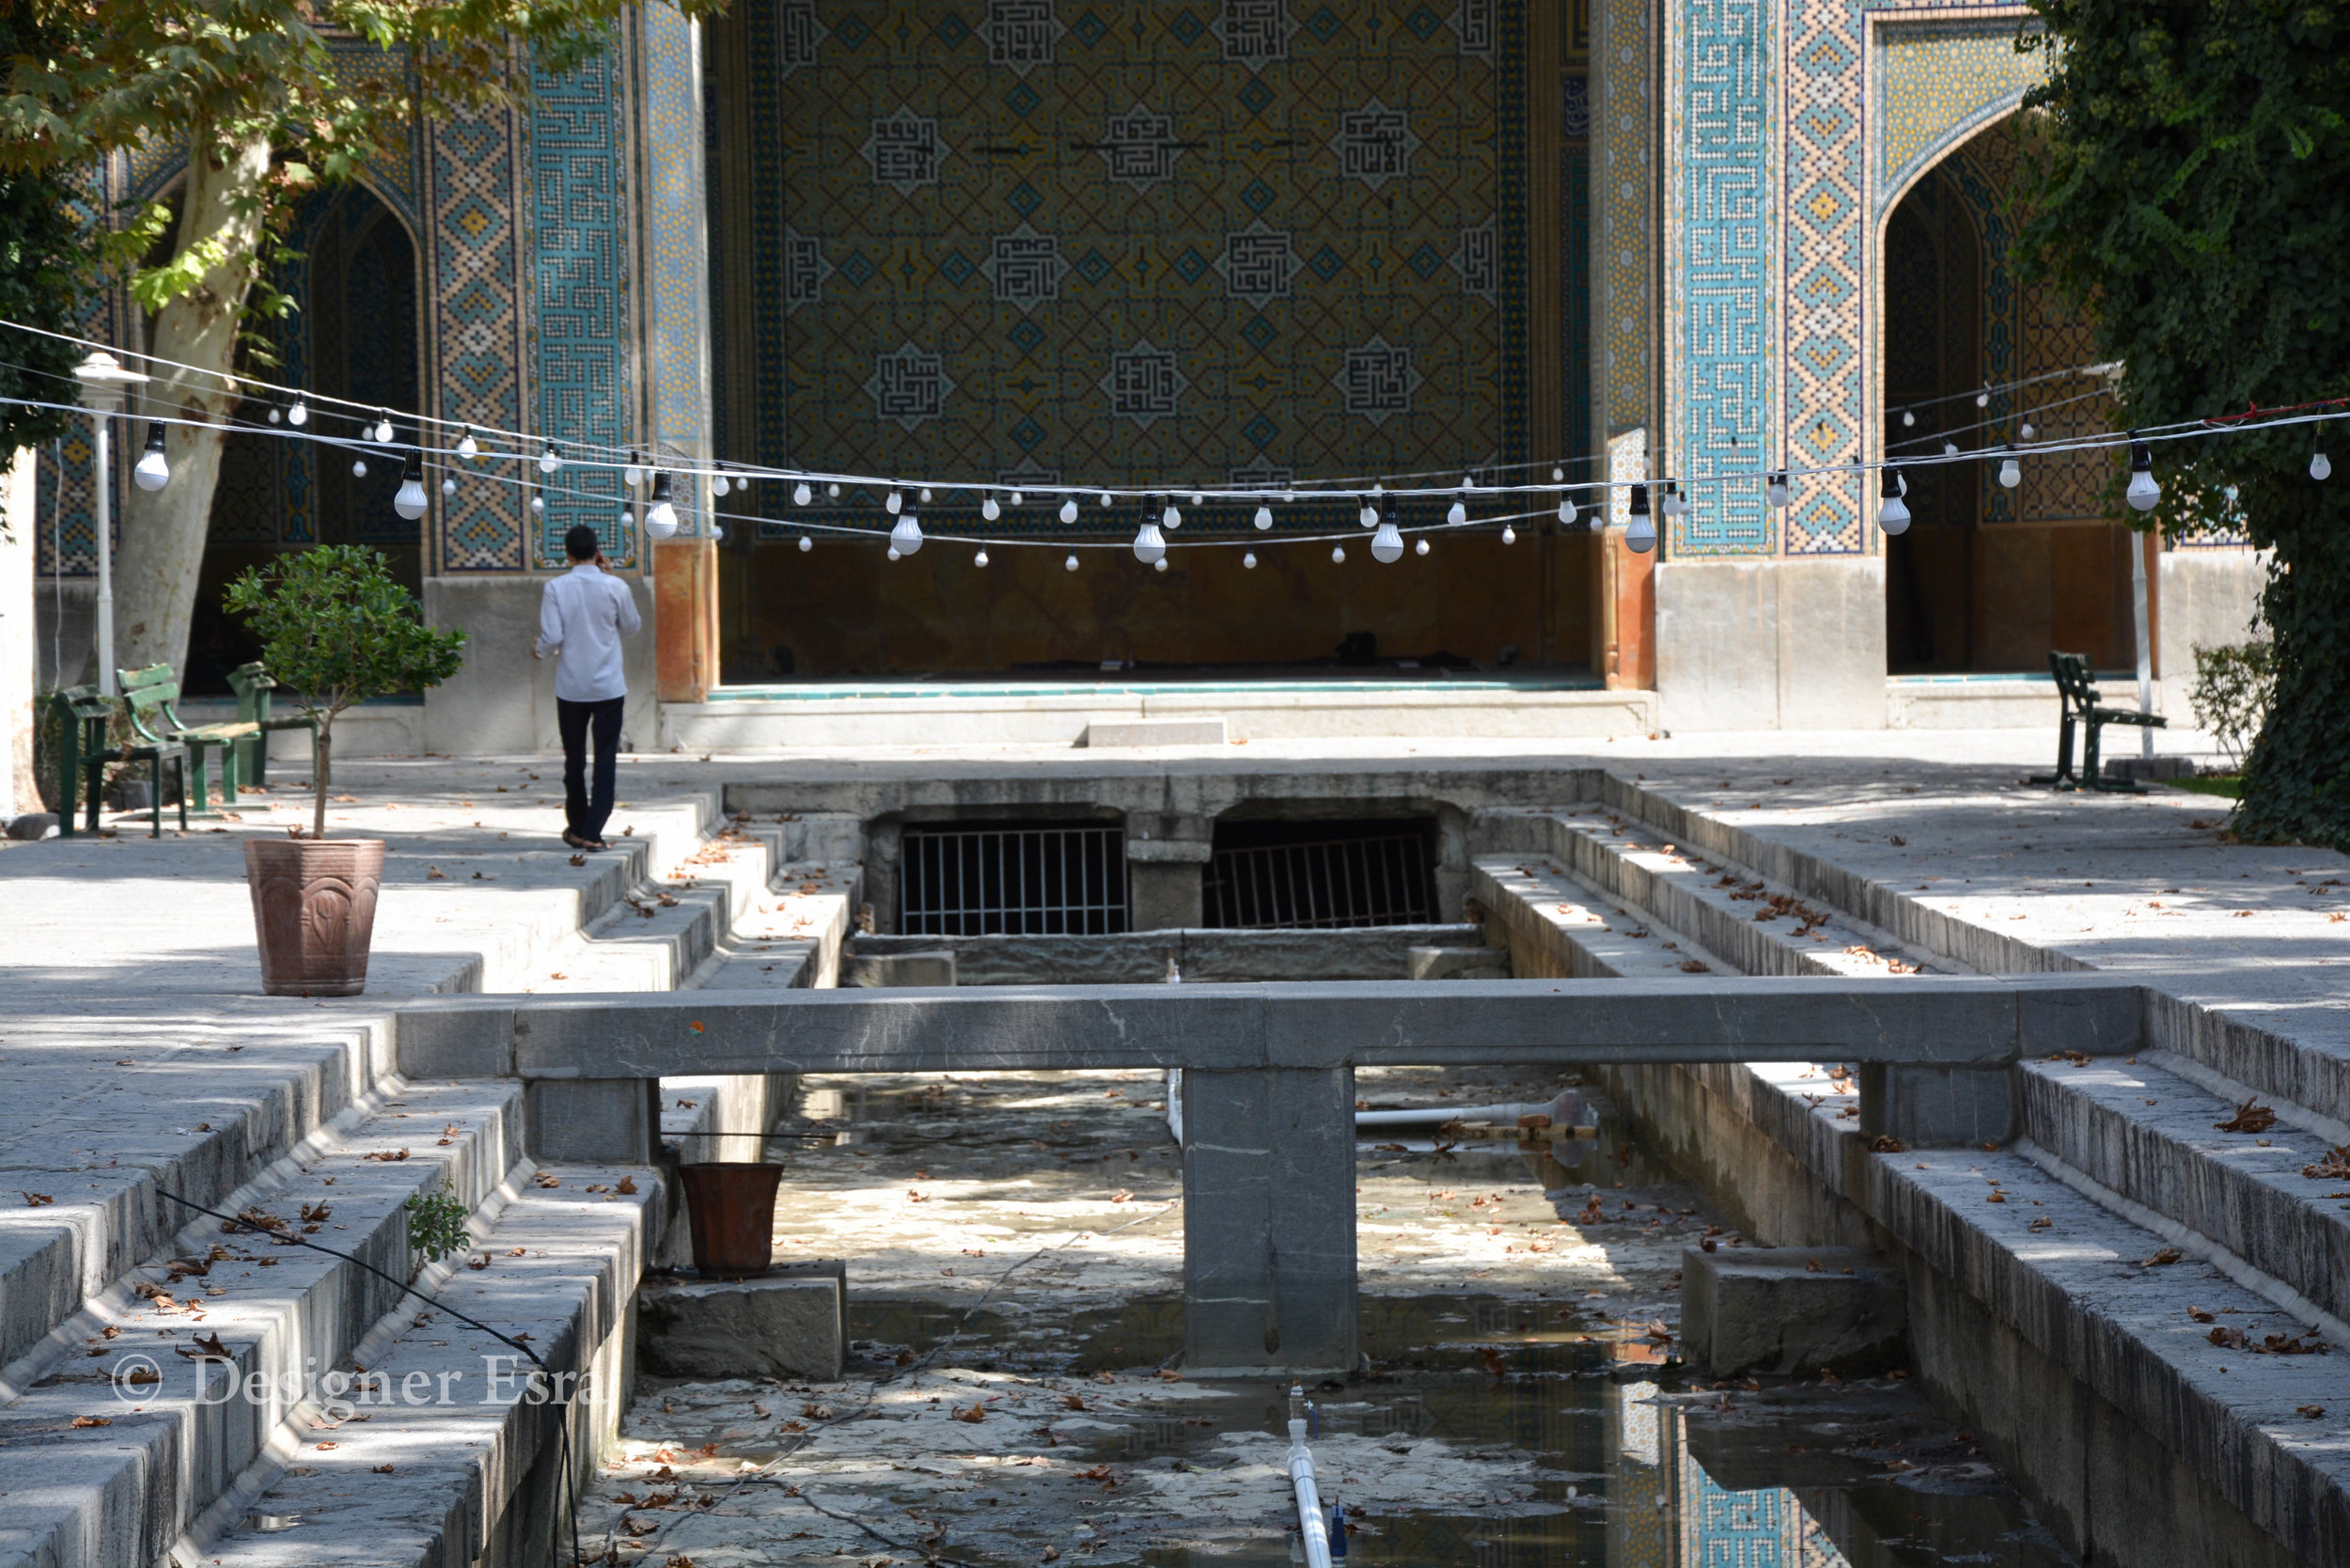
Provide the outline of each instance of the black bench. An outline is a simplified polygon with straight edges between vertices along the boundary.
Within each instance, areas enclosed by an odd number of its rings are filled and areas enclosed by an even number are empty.
[[[2063,790],[2143,793],[2142,788],[2129,780],[2107,781],[2101,771],[2101,729],[2111,723],[2150,729],[2168,727],[2164,716],[2103,706],[2087,656],[2053,651],[2047,656],[2061,705],[2057,767],[2053,775],[2033,776],[2029,782]],[[2081,775],[2074,773],[2074,751],[2076,727],[2086,729]]]

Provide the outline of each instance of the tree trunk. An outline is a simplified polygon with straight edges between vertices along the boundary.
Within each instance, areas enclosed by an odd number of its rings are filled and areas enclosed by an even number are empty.
[[[149,349],[157,358],[198,368],[190,371],[154,364],[138,366],[155,377],[140,400],[144,413],[207,421],[212,428],[169,427],[165,432],[170,481],[157,493],[126,486],[120,516],[120,543],[114,572],[116,663],[128,669],[161,663],[183,672],[197,580],[226,438],[225,422],[239,401],[225,375],[232,368],[243,314],[255,276],[272,147],[266,137],[244,141],[216,168],[200,150],[210,138],[199,131],[189,167],[175,255],[210,242],[223,256],[193,290],[167,304],[153,321]],[[127,421],[119,428],[132,453],[141,450],[147,433]]]
[[[330,786],[331,720],[321,726],[317,735],[314,759],[314,797],[315,801],[313,839],[323,839],[325,835],[327,799]]]

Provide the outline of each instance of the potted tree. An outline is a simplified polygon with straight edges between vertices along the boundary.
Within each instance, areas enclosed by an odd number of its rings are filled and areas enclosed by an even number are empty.
[[[368,698],[438,685],[461,666],[465,634],[425,627],[415,600],[390,574],[384,556],[364,546],[329,546],[282,556],[267,567],[249,569],[226,590],[226,608],[243,617],[260,643],[265,666],[316,726],[312,831],[282,839],[247,838],[244,850],[265,989],[271,995],[352,996],[363,991],[385,847],[382,839],[325,839],[334,719]]]

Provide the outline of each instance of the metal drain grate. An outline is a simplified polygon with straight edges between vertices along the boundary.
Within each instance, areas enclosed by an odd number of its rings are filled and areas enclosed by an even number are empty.
[[[1205,925],[1217,929],[1341,928],[1428,923],[1435,919],[1429,832],[1418,825],[1349,823],[1317,824],[1252,823],[1220,828],[1203,890]]]
[[[908,934],[1108,934],[1129,929],[1123,831],[1118,827],[992,827],[906,830],[902,841],[900,931]]]

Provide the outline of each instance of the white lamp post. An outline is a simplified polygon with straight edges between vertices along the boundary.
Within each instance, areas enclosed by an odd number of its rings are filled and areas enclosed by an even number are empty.
[[[111,577],[110,416],[119,411],[127,388],[149,382],[149,376],[126,369],[105,351],[94,351],[75,368],[74,375],[82,385],[82,402],[92,412],[95,435],[94,478],[98,579],[96,642],[99,666],[98,682],[102,694],[111,697],[117,694]]]

